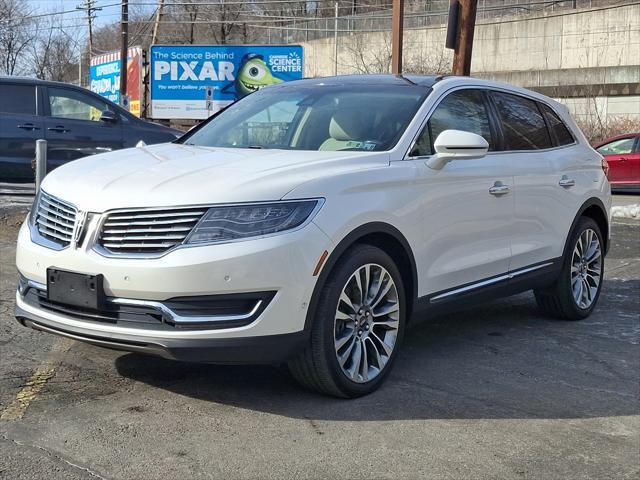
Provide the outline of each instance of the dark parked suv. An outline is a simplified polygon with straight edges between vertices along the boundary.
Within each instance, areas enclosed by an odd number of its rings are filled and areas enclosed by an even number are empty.
[[[171,142],[180,136],[181,132],[161,125],[141,120],[108,100],[86,89],[68,84],[28,78],[0,77],[0,181],[13,182],[33,182],[34,175],[31,163],[35,155],[35,140],[46,139],[48,143],[48,171],[62,164],[85,156],[134,146],[141,140],[148,144]]]

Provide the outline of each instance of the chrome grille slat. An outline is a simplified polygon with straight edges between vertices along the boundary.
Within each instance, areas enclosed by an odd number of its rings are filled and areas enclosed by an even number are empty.
[[[109,228],[105,228],[102,233],[109,234],[134,233],[144,233],[167,232],[175,232],[190,231],[192,227],[183,227],[155,228],[149,227],[151,228],[135,228],[127,229]]]
[[[67,233],[71,234],[73,231],[73,226],[68,226],[57,223],[50,221],[47,217],[41,216],[39,219],[40,224],[47,228],[49,228],[54,231],[57,231],[61,229]]]
[[[34,222],[38,232],[41,236],[62,247],[68,246],[71,242],[73,235],[77,212],[76,207],[70,204],[41,191],[36,209],[36,213]]]
[[[59,210],[62,210],[74,218],[77,210],[73,207],[58,200],[48,195],[43,193],[41,200],[46,203]]]
[[[109,218],[116,220],[137,220],[146,218],[153,219],[157,218],[157,215],[152,213],[146,213],[137,215],[135,214],[121,214],[113,213],[115,214],[110,214]],[[162,214],[162,217],[168,218],[172,217],[189,216],[200,216],[204,213],[204,209],[199,211],[181,211]]]
[[[42,213],[44,212],[41,208],[38,213],[39,216],[49,222],[54,223],[63,227],[64,228],[68,228],[73,229],[74,222],[72,220],[71,222],[65,219],[57,218],[46,213]]]
[[[101,238],[106,242],[109,242],[131,240],[183,240],[185,237],[185,235],[122,235],[118,236],[110,235],[105,235]]]
[[[172,243],[131,243],[127,245],[127,249],[136,248],[158,248],[167,249],[175,245]],[[122,245],[119,243],[104,243],[103,246],[110,249],[122,249]]]
[[[75,222],[75,215],[72,216],[61,210],[54,210],[50,208],[45,205],[41,205],[40,208],[41,211],[45,211],[51,214],[59,217],[71,223]]]
[[[154,255],[161,254],[183,242],[207,210],[195,208],[175,208],[171,209],[145,210],[135,211],[129,210],[109,213],[102,223],[98,239],[98,244],[107,254],[131,256],[142,255]]]
[[[60,234],[56,231],[52,229],[47,228],[43,226],[40,230],[41,235],[45,236],[49,236],[65,242],[69,243],[68,238],[67,236]]]
[[[105,223],[105,227],[121,226],[138,225],[142,225],[146,226],[151,225],[172,224],[177,223],[188,223],[197,222],[200,217],[190,217],[183,219],[157,220],[153,222],[145,221],[119,222],[115,222],[109,221]]]

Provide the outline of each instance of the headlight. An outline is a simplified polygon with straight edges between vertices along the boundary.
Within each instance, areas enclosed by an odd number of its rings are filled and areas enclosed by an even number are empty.
[[[212,207],[207,211],[184,242],[188,244],[209,243],[219,243],[273,234],[297,228],[309,221],[320,206],[321,200],[316,199],[312,200],[294,201]]]

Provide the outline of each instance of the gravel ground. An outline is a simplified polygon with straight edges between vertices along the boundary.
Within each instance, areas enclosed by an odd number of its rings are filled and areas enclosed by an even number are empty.
[[[613,246],[607,260],[607,279],[597,310],[583,322],[561,322],[541,316],[530,292],[429,321],[409,330],[395,369],[379,392],[351,402],[319,396],[300,389],[283,369],[272,367],[194,365],[106,350],[19,327],[12,315],[15,289],[14,244],[17,227],[26,212],[25,202],[0,207],[0,413],[16,406],[16,395],[27,387],[30,402],[22,418],[0,420],[0,478],[14,479],[59,478],[71,479],[100,478],[383,478],[504,479],[640,478],[640,221],[615,222]]]

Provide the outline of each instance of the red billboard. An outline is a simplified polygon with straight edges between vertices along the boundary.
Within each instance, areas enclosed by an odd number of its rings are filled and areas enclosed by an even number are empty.
[[[96,93],[120,105],[120,51],[115,51],[95,56],[91,58],[90,69],[90,89]],[[127,94],[129,97],[129,111],[135,115],[140,117],[143,98],[142,83],[142,47],[132,47],[128,49],[127,66]]]

